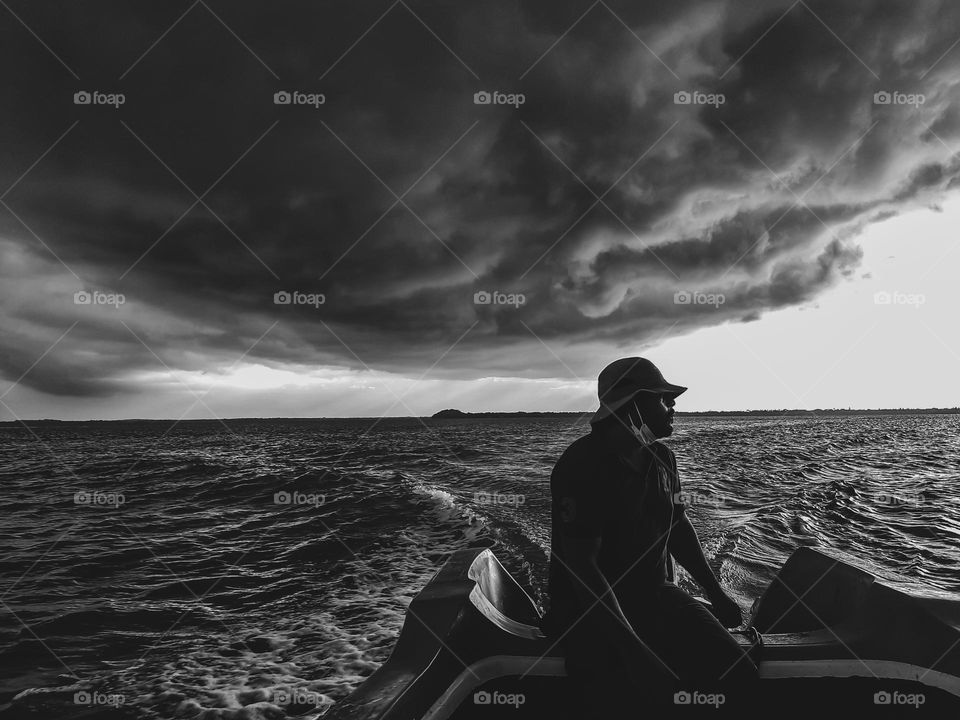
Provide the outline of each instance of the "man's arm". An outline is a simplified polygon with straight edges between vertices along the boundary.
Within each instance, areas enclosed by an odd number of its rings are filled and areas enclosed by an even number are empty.
[[[662,675],[663,679],[677,678],[676,674],[643,643],[625,616],[613,590],[597,564],[601,542],[600,538],[576,538],[564,537],[563,542],[568,565],[567,570],[583,607],[589,608],[584,617],[591,616],[609,643],[619,650],[627,660],[640,663],[640,672],[648,672],[651,668]]]
[[[742,624],[743,620],[742,612],[736,602],[727,595],[707,562],[694,527],[684,513],[673,528],[669,539],[668,550],[673,556],[690,574],[703,589],[712,605],[716,616],[726,627],[736,627]]]
[[[678,563],[684,567],[709,597],[722,592],[722,588],[706,559],[696,532],[688,517],[684,514],[672,529],[669,540],[668,549]]]

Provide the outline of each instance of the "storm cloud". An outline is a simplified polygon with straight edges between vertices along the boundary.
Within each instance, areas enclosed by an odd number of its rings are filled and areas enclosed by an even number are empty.
[[[596,343],[633,348],[721,323],[752,321],[768,311],[807,303],[857,270],[861,255],[856,237],[870,223],[939,200],[958,183],[958,83],[960,6],[949,2],[507,2],[233,3],[203,2],[66,4],[12,2],[0,29],[6,99],[0,120],[0,269],[3,378],[54,395],[93,397],[139,389],[144,372],[168,369],[216,372],[242,359],[279,367],[338,366],[463,379],[494,376],[555,377],[562,347],[567,371],[588,374],[593,366],[576,348]],[[77,303],[77,292],[123,295],[123,304]],[[81,91],[102,93],[89,104],[76,104]],[[97,103],[121,93],[123,105]]]

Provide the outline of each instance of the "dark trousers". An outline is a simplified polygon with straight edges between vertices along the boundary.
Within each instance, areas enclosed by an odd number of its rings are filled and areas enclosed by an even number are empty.
[[[621,656],[612,647],[591,616],[584,618],[563,639],[570,688],[577,700],[570,716],[584,720],[589,718],[622,717],[626,708],[679,709],[676,703],[688,699],[676,693],[688,693],[691,702],[704,702],[722,692],[725,705],[748,692],[757,678],[757,669],[732,636],[716,619],[704,605],[673,584],[663,584],[634,602],[622,602],[621,607],[640,638],[666,665],[677,678],[667,683],[651,681],[650,677],[639,678],[627,676]],[[594,610],[606,612],[598,605]]]

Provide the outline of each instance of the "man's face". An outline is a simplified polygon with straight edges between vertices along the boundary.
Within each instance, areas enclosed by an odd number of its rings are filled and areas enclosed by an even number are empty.
[[[675,400],[672,396],[664,394],[640,392],[635,398],[629,414],[638,428],[644,421],[651,431],[659,438],[667,437],[672,434]]]

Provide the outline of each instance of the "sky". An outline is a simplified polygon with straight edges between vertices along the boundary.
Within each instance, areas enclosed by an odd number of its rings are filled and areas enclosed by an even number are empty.
[[[0,71],[9,98],[0,115],[0,420],[428,415],[438,410],[591,410],[599,369],[617,357],[641,355],[656,361],[670,381],[689,387],[677,410],[804,408],[952,407],[960,405],[957,271],[960,7],[950,2],[484,2],[461,6],[435,1],[235,3],[201,0],[147,4],[103,3],[103,11],[12,1],[0,11]]]

